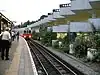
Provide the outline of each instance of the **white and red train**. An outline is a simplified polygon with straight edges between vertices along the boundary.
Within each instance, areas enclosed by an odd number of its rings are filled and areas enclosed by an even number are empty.
[[[27,39],[33,38],[32,37],[32,30],[29,28],[21,28],[17,29],[14,31],[19,32],[19,35],[24,38]]]
[[[26,39],[32,38],[32,33],[31,29],[28,28],[24,30],[23,33],[23,34],[20,35]]]

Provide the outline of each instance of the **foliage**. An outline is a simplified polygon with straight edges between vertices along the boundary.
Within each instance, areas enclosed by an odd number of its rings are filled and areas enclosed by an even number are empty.
[[[97,61],[98,62],[99,61],[100,63],[100,35],[98,34],[97,33],[94,37],[95,42],[96,44],[97,54],[95,56],[93,61]]]
[[[86,40],[88,39],[84,36],[84,33],[81,33],[81,35],[76,37],[74,44],[75,55],[79,57],[84,56],[88,55],[87,54],[87,49],[91,44],[90,45],[90,40]]]
[[[47,31],[47,27],[42,27],[44,26],[40,27],[40,35],[42,39],[41,41],[43,44],[51,46],[52,44],[52,31],[47,32],[49,31]]]
[[[32,21],[30,22],[29,20],[27,21],[22,24],[22,23],[21,21],[21,24],[20,24],[16,26],[13,27],[15,28],[20,28],[27,27],[27,25],[30,25],[36,22],[37,21]]]
[[[65,36],[62,40],[62,38],[57,39],[62,42],[61,48],[60,49],[66,53],[69,53],[69,40],[68,36]]]
[[[57,38],[57,33],[53,32],[52,31],[52,35],[51,33],[52,40],[56,40]]]
[[[68,45],[69,43],[69,41],[68,36],[65,36],[62,41],[62,42],[64,45]]]
[[[46,16],[47,18],[47,15],[43,15],[39,18],[41,19],[38,19],[38,21],[45,18]]]
[[[32,38],[35,40],[39,40],[39,33],[36,33],[34,30],[32,33]]]
[[[44,35],[44,40],[46,44],[47,42],[50,47],[52,45],[52,41],[51,34],[52,36],[51,32],[46,32],[45,37]]]
[[[59,48],[59,41],[58,41],[54,42],[54,43],[53,47],[57,49]]]
[[[91,61],[96,62],[100,62],[100,50],[99,53],[98,51],[96,55],[95,55],[93,60]]]
[[[75,51],[75,55],[79,57],[82,57],[87,55],[87,48],[97,49],[96,54],[95,53],[93,61],[100,61],[100,34],[98,33],[91,33],[87,36],[84,36],[84,33],[80,33],[83,34],[81,36],[77,36],[75,41],[74,44]]]

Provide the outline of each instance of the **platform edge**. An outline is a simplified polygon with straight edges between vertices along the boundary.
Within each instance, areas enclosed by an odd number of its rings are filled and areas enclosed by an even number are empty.
[[[28,51],[29,55],[31,60],[32,68],[34,75],[38,75],[35,64],[32,57],[29,46],[28,45],[26,41],[22,36],[21,38],[25,41]]]

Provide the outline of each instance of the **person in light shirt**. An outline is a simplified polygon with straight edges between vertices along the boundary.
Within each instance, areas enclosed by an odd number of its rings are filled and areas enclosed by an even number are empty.
[[[4,56],[6,56],[6,60],[9,60],[9,49],[10,41],[8,40],[11,40],[11,36],[9,32],[9,29],[7,27],[4,32],[1,33],[2,36],[1,41],[2,39],[2,43],[1,56],[2,60],[4,60]],[[4,55],[4,54],[6,50],[6,55]]]
[[[11,35],[12,33],[12,41],[14,41],[15,35],[15,34],[12,30]]]

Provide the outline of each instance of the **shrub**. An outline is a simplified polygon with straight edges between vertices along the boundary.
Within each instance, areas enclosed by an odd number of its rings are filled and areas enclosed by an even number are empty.
[[[54,43],[53,47],[58,49],[59,47],[59,41],[58,41],[54,42]]]

